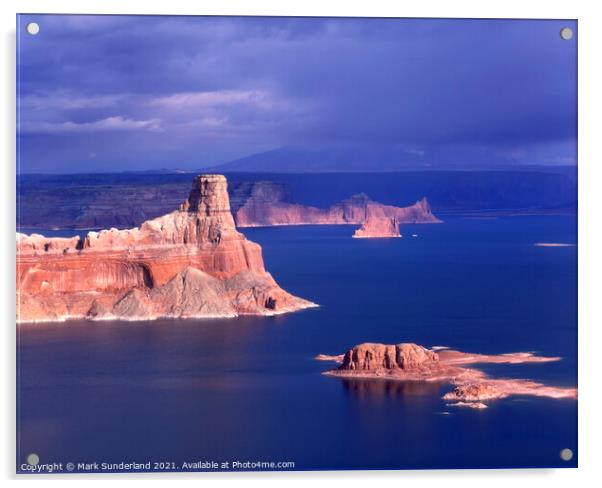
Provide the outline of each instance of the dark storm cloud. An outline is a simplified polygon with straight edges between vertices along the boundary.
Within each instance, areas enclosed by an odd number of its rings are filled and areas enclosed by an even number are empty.
[[[400,147],[435,167],[439,160],[462,158],[520,163],[576,163],[576,44],[560,40],[559,29],[571,23],[554,21],[510,21],[212,18],[81,16],[35,16],[41,27],[39,36],[19,35],[21,171],[78,171],[202,166],[285,145],[307,145]],[[18,21],[22,26],[35,17],[24,17]]]

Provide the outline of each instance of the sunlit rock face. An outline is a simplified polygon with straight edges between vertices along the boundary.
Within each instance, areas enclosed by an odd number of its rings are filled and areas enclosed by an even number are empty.
[[[85,238],[47,238],[43,236],[17,234],[17,317],[18,321],[60,320],[71,318],[109,319],[120,318],[132,320],[162,317],[189,317],[234,316],[241,314],[271,314],[287,312],[314,306],[311,302],[293,296],[281,289],[264,268],[261,247],[236,230],[230,209],[226,178],[221,175],[201,175],[195,179],[188,199],[174,212],[143,223],[140,227],[123,230],[112,229],[88,233]]]
[[[411,223],[437,223],[442,222],[434,216],[426,198],[409,207],[397,207],[374,202],[364,192],[354,195],[326,209],[288,202],[288,195],[281,185],[266,181],[253,183],[246,196],[242,197],[234,213],[237,227],[271,226],[290,225],[359,225],[365,223],[370,214],[384,218],[396,220],[398,224]]]
[[[345,353],[340,370],[359,371],[406,370],[412,370],[437,367],[439,364],[439,359],[436,353],[416,344],[410,343],[405,343],[394,345],[390,345],[371,343],[365,343],[356,346]]]
[[[391,217],[386,214],[386,206],[371,203],[367,205],[366,218],[361,227],[356,230],[352,237],[355,238],[392,238],[401,237],[399,226],[399,222],[397,217]]]

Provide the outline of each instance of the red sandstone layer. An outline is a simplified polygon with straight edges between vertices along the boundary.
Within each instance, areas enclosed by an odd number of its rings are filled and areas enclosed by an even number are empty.
[[[315,359],[338,362],[341,366],[324,374],[349,378],[372,378],[408,381],[441,382],[454,385],[455,389],[445,395],[443,399],[456,402],[452,406],[469,406],[475,408],[485,408],[484,401],[502,398],[512,395],[524,395],[543,396],[551,398],[577,398],[577,388],[553,387],[525,379],[492,379],[477,369],[464,367],[464,365],[482,363],[506,363],[513,364],[529,362],[541,362],[558,361],[559,357],[540,357],[530,353],[516,353],[496,355],[471,354],[447,349],[437,352],[412,343],[392,345],[365,343],[356,346],[343,355],[334,356],[320,355]]]
[[[258,184],[253,187],[251,197],[234,213],[237,227],[273,226],[286,225],[330,225],[351,224],[358,225],[364,223],[368,217],[368,207],[379,210],[382,215],[390,219],[396,219],[398,223],[441,223],[439,219],[433,215],[430,206],[425,198],[408,207],[395,207],[374,202],[366,195],[362,193],[351,197],[326,209],[285,202],[281,194],[265,190]]]
[[[188,200],[177,211],[143,223],[139,228],[123,230],[112,229],[88,233],[85,238],[47,238],[38,234],[29,235],[17,234],[17,321],[51,321],[72,318],[141,320],[162,317],[208,317],[253,314],[267,315],[292,311],[314,306],[311,302],[293,296],[280,288],[264,267],[260,246],[247,240],[236,230],[230,208],[225,177],[220,175],[197,176]]]

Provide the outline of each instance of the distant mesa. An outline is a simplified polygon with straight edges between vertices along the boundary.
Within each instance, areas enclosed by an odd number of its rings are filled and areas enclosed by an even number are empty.
[[[493,355],[466,353],[449,349],[432,350],[413,343],[403,343],[395,345],[388,345],[376,343],[363,343],[352,348],[343,355],[318,355],[316,359],[336,362],[340,364],[337,368],[325,372],[324,374],[343,378],[384,379],[402,381],[438,382],[452,384],[455,388],[444,395],[443,399],[452,402],[450,406],[467,406],[473,408],[487,408],[483,402],[503,398],[512,395],[529,395],[553,398],[577,398],[577,390],[573,388],[553,387],[529,380],[519,379],[494,379],[477,369],[465,367],[472,364],[499,363],[515,364],[522,363],[541,363],[560,360],[558,357],[541,357],[528,352]]]
[[[515,167],[497,171],[428,171],[361,173],[326,173],[319,163],[313,173],[296,174],[277,171],[273,174],[241,172],[228,174],[228,186],[231,208],[237,222],[237,211],[250,199],[260,201],[262,197],[281,202],[326,210],[352,195],[365,192],[376,202],[385,202],[402,208],[425,194],[433,208],[442,212],[463,214],[481,218],[506,215],[576,214],[576,168],[540,167],[531,169]],[[192,176],[180,172],[127,172],[116,174],[37,175],[27,174],[16,175],[20,198],[15,220],[19,227],[46,229],[50,228],[91,230],[115,227],[120,229],[140,226],[143,222],[170,213],[187,197]],[[309,161],[305,158],[298,163],[306,168]],[[289,160],[279,159],[279,168]],[[251,220],[250,225],[260,225],[259,221]],[[359,227],[364,221],[358,221],[351,224]],[[242,218],[238,224],[245,226]]]
[[[48,238],[38,234],[17,234],[17,321],[53,321],[77,318],[97,320],[123,319],[128,320],[146,320],[161,317],[232,317],[243,314],[268,315],[289,312],[316,306],[312,302],[293,296],[282,289],[265,269],[260,245],[247,240],[235,227],[228,196],[226,178],[221,175],[201,175],[196,178],[187,200],[175,211],[143,223],[140,227],[123,230],[112,229],[89,233],[83,238]]]
[[[433,214],[426,197],[408,207],[396,207],[372,201],[368,195],[360,192],[326,209],[288,202],[289,197],[282,187],[273,182],[254,182],[233,214],[238,227],[282,226],[291,225],[362,225],[367,223],[368,229],[356,237],[372,237],[370,228],[375,234],[384,233],[383,237],[392,237],[396,224],[441,223]]]

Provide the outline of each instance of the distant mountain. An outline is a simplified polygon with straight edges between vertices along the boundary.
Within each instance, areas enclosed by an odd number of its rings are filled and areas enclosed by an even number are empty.
[[[297,173],[384,172],[438,170],[514,170],[535,169],[545,167],[547,171],[555,166],[552,165],[545,166],[546,162],[536,162],[543,164],[531,165],[521,165],[502,155],[494,154],[484,150],[471,148],[443,149],[432,149],[427,152],[397,147],[374,147],[349,145],[344,147],[284,147],[254,154],[223,164],[202,168],[206,171],[230,173],[234,172]]]
[[[160,169],[136,170],[131,170],[123,171],[124,174],[198,174],[200,170],[194,169],[170,168],[158,168]]]
[[[418,167],[425,168],[424,162],[420,161],[419,155],[400,150],[369,149],[352,147],[338,148],[316,148],[284,147],[251,155],[223,164],[208,169],[226,172],[256,172],[285,173],[326,172],[396,171]]]

